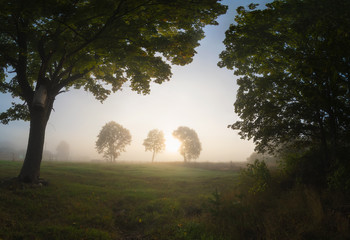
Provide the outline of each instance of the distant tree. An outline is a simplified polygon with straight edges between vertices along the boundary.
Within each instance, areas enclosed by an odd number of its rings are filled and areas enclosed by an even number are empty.
[[[178,129],[173,132],[173,136],[178,139],[181,143],[181,145],[179,149],[180,153],[184,158],[184,162],[189,162],[193,159],[197,159],[199,156],[202,149],[197,133],[194,130],[184,126],[179,126]]]
[[[278,162],[279,159],[280,161],[280,155],[275,155],[267,153],[264,153],[254,152],[246,159],[249,164],[250,162],[250,164],[255,162],[255,160],[263,161],[269,166],[276,166]]]
[[[183,65],[191,62],[199,42],[204,36],[203,28],[209,24],[217,24],[215,19],[226,12],[227,6],[222,5],[216,0],[203,0],[199,1],[177,0],[168,1],[162,0],[77,0],[56,1],[52,0],[39,1],[17,0],[3,0],[0,4],[0,92],[7,93],[20,100],[6,111],[0,114],[0,121],[5,124],[12,120],[22,119],[30,121],[30,130],[26,156],[18,178],[22,181],[36,183],[39,179],[46,127],[57,95],[67,91],[71,88],[81,88],[92,93],[98,100],[103,101],[113,92],[120,90],[128,80],[132,89],[138,93],[148,94],[150,90],[150,82],[161,83],[170,79],[171,73],[170,64]]]
[[[232,25],[226,33],[225,43],[226,49],[220,55],[221,61],[218,66],[236,70],[234,74],[240,77],[237,82],[239,87],[235,104],[235,110],[241,118],[229,127],[240,131],[242,138],[253,139],[257,151],[272,150],[278,145],[290,142],[298,143],[303,147],[317,146],[323,154],[326,166],[340,158],[341,149],[349,149],[350,141],[350,80],[349,75],[350,57],[350,39],[349,35],[350,23],[350,1],[338,0],[277,0],[266,5],[265,10],[257,9],[255,4],[249,5],[249,10],[242,7],[237,8],[236,24]]]
[[[98,140],[96,142],[96,148],[99,154],[104,153],[104,158],[112,162],[115,162],[115,159],[119,156],[121,152],[125,151],[125,147],[131,143],[131,136],[129,130],[125,128],[119,124],[113,121],[111,121],[103,126],[98,136]]]
[[[153,152],[152,158],[152,162],[154,162],[154,158],[156,153],[162,152],[165,148],[165,142],[164,133],[161,131],[157,129],[152,129],[148,134],[146,139],[144,140],[143,144],[145,147],[145,151],[149,151]]]
[[[69,159],[70,149],[69,144],[67,142],[63,141],[61,141],[58,145],[56,149],[56,153],[57,153],[56,155],[59,160],[67,160]]]

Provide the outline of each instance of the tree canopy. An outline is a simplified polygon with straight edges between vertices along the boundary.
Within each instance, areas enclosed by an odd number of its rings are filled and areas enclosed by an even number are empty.
[[[155,155],[156,154],[163,151],[165,148],[165,140],[163,131],[161,131],[157,129],[154,129],[150,131],[149,132],[146,139],[144,140],[143,145],[145,146],[145,150],[153,152],[152,161],[153,163]]]
[[[350,21],[350,2],[343,0],[277,0],[266,5],[264,9],[257,9],[255,4],[249,5],[249,10],[242,7],[237,8],[236,24],[231,25],[226,34],[225,42],[226,49],[220,55],[221,60],[219,66],[234,70],[234,74],[241,77],[237,80],[239,87],[235,104],[235,110],[242,119],[229,126],[240,131],[242,138],[253,139],[259,151],[272,150],[278,145],[289,142],[302,143],[303,148],[312,145],[318,145],[327,159],[333,161],[340,147],[349,147],[350,109],[350,86],[349,82],[350,50],[350,39],[349,35]]]
[[[184,65],[191,62],[195,52],[194,48],[199,45],[198,41],[204,37],[202,28],[208,24],[217,24],[215,20],[219,15],[225,13],[227,7],[222,5],[215,0],[191,1],[177,0],[173,1],[155,0],[127,0],[112,1],[106,0],[72,1],[40,1],[13,0],[0,2],[0,92],[10,92],[13,97],[18,97],[25,101],[28,105],[14,104],[7,112],[0,114],[0,119],[4,124],[11,120],[20,119],[29,120],[28,110],[31,109],[35,91],[44,86],[49,96],[54,96],[72,87],[79,88],[89,91],[99,100],[103,101],[111,93],[121,89],[124,83],[130,80],[131,88],[139,93],[147,94],[150,90],[150,81],[161,83],[170,79],[171,74],[170,65],[166,60],[173,64]],[[15,74],[12,79],[6,77],[9,73]]]
[[[201,144],[201,143],[195,130],[191,129],[185,126],[181,126],[173,132],[173,136],[178,139],[181,142],[180,149],[179,148],[180,153],[184,158],[184,162],[189,162],[193,159],[197,159],[199,156],[202,149]]]
[[[125,151],[126,146],[131,144],[132,137],[128,129],[125,128],[121,125],[113,121],[105,124],[102,128],[98,136],[97,135],[98,140],[96,142],[96,148],[99,153],[103,153],[104,158],[112,162],[115,162],[115,160],[121,153]]]

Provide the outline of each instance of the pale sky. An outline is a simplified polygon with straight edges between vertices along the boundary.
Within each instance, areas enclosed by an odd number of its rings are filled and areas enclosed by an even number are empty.
[[[200,42],[201,46],[196,49],[197,53],[191,64],[184,66],[172,66],[173,75],[171,80],[160,85],[156,84],[151,84],[151,93],[147,95],[139,95],[135,92],[131,91],[127,84],[123,91],[113,94],[102,104],[89,93],[82,90],[74,90],[58,95],[54,104],[54,109],[47,125],[45,150],[56,153],[56,148],[60,141],[66,141],[70,146],[70,154],[71,158],[88,161],[92,159],[103,159],[96,151],[95,144],[100,130],[108,121],[114,121],[129,129],[132,136],[132,142],[116,161],[151,161],[152,153],[146,152],[142,144],[149,131],[156,128],[163,131],[166,137],[170,137],[172,132],[180,126],[186,126],[196,131],[202,144],[202,151],[197,161],[245,161],[254,150],[254,145],[251,141],[241,140],[237,132],[227,128],[227,125],[231,124],[238,119],[233,106],[238,88],[236,82],[237,77],[233,75],[233,71],[217,67],[220,52],[224,49],[223,41],[225,37],[225,32],[234,20],[235,10],[239,5],[247,6],[251,1],[241,0],[226,0],[224,4],[229,5],[229,9],[226,15],[219,17],[219,26],[209,26],[205,28],[206,37]],[[9,142],[15,144],[21,149],[26,149],[29,127],[29,122],[15,121],[5,125],[0,125],[0,142]],[[166,150],[156,156],[155,161],[182,161],[183,157],[179,153]],[[9,95],[0,94],[0,112],[5,111],[13,100]],[[267,1],[256,1],[262,4]]]

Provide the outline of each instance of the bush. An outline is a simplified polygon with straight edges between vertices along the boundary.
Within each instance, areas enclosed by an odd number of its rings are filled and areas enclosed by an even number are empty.
[[[248,190],[249,193],[255,194],[259,192],[263,192],[269,187],[271,180],[271,175],[269,170],[265,162],[263,161],[255,160],[253,164],[247,164],[247,168],[242,170],[240,176],[240,185],[244,185]]]
[[[326,160],[323,154],[319,148],[313,148],[302,151],[299,151],[295,149],[290,149],[289,152],[286,152],[281,155],[281,159],[280,166],[283,173],[294,180],[296,184],[302,184],[311,185],[317,187],[322,188],[326,186],[326,178],[327,167]]]
[[[328,176],[327,181],[329,188],[334,191],[339,191],[346,195],[349,199],[350,197],[350,146],[349,148],[345,148],[341,149],[338,150],[337,160]]]
[[[328,186],[329,186],[331,190],[338,191],[342,192],[347,195],[350,196],[350,168],[349,164],[338,164],[328,177]]]

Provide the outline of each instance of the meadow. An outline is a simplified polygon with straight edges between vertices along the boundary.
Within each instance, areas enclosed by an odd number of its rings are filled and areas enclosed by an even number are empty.
[[[177,163],[136,164],[120,163],[115,164],[99,163],[78,163],[42,162],[41,176],[50,183],[46,186],[28,186],[20,184],[7,184],[7,180],[17,175],[22,164],[21,162],[0,161],[0,178],[1,182],[0,203],[0,239],[136,239],[218,239],[218,234],[208,226],[211,213],[215,210],[216,199],[219,193],[229,191],[237,185],[238,167],[228,164],[213,164],[199,163],[188,165]]]

